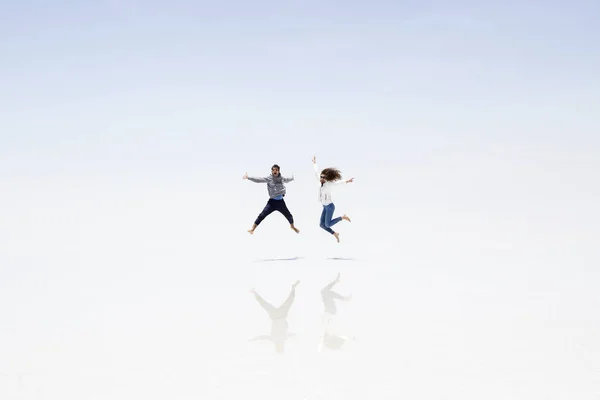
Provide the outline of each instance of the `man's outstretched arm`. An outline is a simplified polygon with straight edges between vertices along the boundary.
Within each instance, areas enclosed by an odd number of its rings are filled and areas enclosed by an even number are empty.
[[[265,177],[251,177],[246,173],[243,177],[243,179],[251,181],[257,183],[265,183],[267,182],[267,178]]]

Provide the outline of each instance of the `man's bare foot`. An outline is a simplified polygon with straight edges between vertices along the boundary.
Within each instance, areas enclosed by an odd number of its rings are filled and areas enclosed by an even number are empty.
[[[338,243],[340,242],[339,235],[339,234],[340,233],[336,232],[332,234],[335,236],[335,237]]]
[[[251,229],[247,231],[248,233],[253,234],[254,233],[254,229]]]
[[[298,230],[300,229],[297,229],[294,225],[290,225],[291,229],[295,231],[297,233],[301,232]]]
[[[347,221],[350,222],[351,222],[351,220],[348,216],[344,214],[342,217],[342,219]]]

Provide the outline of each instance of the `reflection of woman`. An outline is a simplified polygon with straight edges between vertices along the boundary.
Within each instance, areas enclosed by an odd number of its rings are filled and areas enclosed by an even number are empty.
[[[324,332],[319,347],[319,352],[323,351],[323,347],[326,347],[332,350],[336,350],[341,348],[348,339],[354,339],[336,334],[336,330],[334,327],[334,318],[337,313],[337,309],[336,300],[348,301],[351,299],[351,295],[347,296],[343,296],[337,293],[332,290],[333,286],[340,281],[340,275],[338,272],[336,279],[324,287],[321,291],[322,300],[324,304],[323,325]]]
[[[281,306],[275,307],[266,301],[253,289],[249,291],[254,294],[256,299],[264,310],[267,312],[272,322],[270,335],[263,335],[255,337],[250,341],[265,340],[270,340],[274,345],[277,352],[280,353],[284,352],[286,340],[294,335],[288,332],[289,326],[287,320],[287,316],[295,298],[295,287],[300,283],[297,280],[292,286],[290,293],[288,297]]]

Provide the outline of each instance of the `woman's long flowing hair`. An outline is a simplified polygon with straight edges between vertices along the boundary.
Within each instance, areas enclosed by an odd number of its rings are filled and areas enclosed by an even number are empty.
[[[321,175],[322,176],[323,176],[326,181],[334,181],[339,180],[342,178],[341,173],[341,171],[335,168],[326,168],[322,170]]]

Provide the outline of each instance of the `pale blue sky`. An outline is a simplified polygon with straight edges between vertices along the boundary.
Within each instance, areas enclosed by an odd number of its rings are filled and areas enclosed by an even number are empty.
[[[0,2],[0,321],[10,328],[1,330],[0,373],[51,371],[63,380],[46,377],[46,394],[72,389],[72,398],[85,397],[87,385],[74,386],[69,374],[78,373],[101,387],[94,371],[103,370],[119,382],[127,381],[128,368],[171,366],[183,382],[181,388],[194,389],[192,354],[226,365],[218,353],[230,343],[263,332],[262,319],[246,291],[252,284],[277,302],[296,278],[304,289],[293,325],[307,338],[321,303],[310,295],[342,267],[356,298],[356,322],[365,337],[409,335],[393,349],[400,358],[408,353],[423,370],[397,364],[416,381],[415,392],[429,386],[427,367],[440,360],[429,340],[439,340],[465,363],[452,381],[472,385],[472,365],[488,365],[478,374],[502,398],[562,398],[559,393],[597,394],[598,382],[592,380],[600,356],[598,312],[600,193],[600,4],[596,1],[519,2],[433,1],[318,2],[174,1],[113,0],[101,2]],[[315,152],[321,166],[334,165],[357,181],[335,195],[338,209],[353,215],[353,223],[341,227],[343,242],[338,247],[318,228],[319,207],[310,159]],[[244,172],[263,176],[276,161],[285,175],[295,175],[286,198],[302,232],[293,235],[281,217],[274,215],[251,238],[246,232],[266,201],[266,187],[241,180]],[[297,255],[308,257],[297,266],[257,266],[253,259]],[[368,261],[368,268],[329,265],[322,257],[351,255]],[[419,342],[421,332],[406,332],[406,326],[424,326],[431,332],[446,330],[452,323],[452,341],[442,334]],[[381,297],[395,290],[400,281],[401,305]],[[368,365],[385,366],[363,346]],[[105,390],[119,391],[120,384],[106,385]]]
[[[361,188],[352,193],[356,207],[387,206],[407,210],[434,207],[441,212],[461,210],[530,219],[543,224],[555,218],[588,233],[600,219],[596,206],[600,193],[594,182],[599,173],[600,135],[600,50],[599,5],[593,1],[559,2],[383,2],[346,4],[341,2],[174,2],[110,1],[96,3],[70,2],[53,3],[33,2],[4,3],[0,15],[2,89],[0,93],[0,177],[6,196],[2,202],[11,215],[29,215],[25,205],[51,215],[52,201],[85,205],[106,197],[126,205],[125,192],[147,200],[179,190],[181,198],[205,197],[202,208],[214,210],[222,205],[239,210],[237,196],[264,197],[264,188],[251,188],[239,179],[244,172],[260,176],[275,162],[298,179],[289,187],[301,205],[314,200],[310,156],[317,152],[321,164],[335,165],[356,178]],[[217,223],[236,223],[238,215]]]
[[[592,1],[523,3],[519,2],[402,2],[380,1],[350,5],[345,2],[179,2],[111,1],[92,3],[27,1],[2,5],[0,74],[3,88],[0,95],[3,159],[27,176],[43,164],[45,174],[64,174],[65,163],[77,163],[79,172],[106,170],[106,161],[129,170],[180,172],[184,169],[201,169],[215,160],[231,165],[231,159],[249,153],[265,156],[260,140],[287,140],[302,155],[340,144],[352,159],[359,149],[377,151],[381,156],[404,160],[414,155],[422,157],[439,147],[452,153],[475,152],[487,144],[569,150],[571,155],[590,153],[590,144],[598,145],[596,107],[600,102],[599,4]]]

